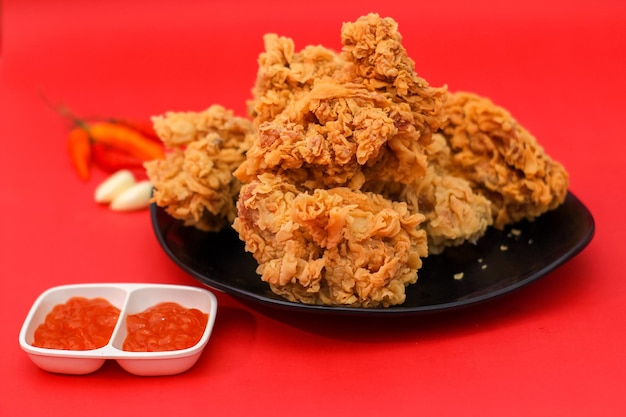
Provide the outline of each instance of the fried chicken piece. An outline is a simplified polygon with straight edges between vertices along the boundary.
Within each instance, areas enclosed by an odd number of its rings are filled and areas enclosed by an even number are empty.
[[[569,178],[567,173],[561,164],[551,159],[537,142],[536,138],[514,120],[508,112],[487,99],[474,94],[461,92],[449,95],[445,105],[447,119],[440,131],[449,144],[451,151],[451,158],[447,168],[452,174],[468,179],[474,191],[483,195],[491,201],[494,227],[501,229],[506,225],[524,219],[532,220],[547,211],[555,208],[563,202],[567,194]]]
[[[285,109],[290,102],[301,93],[309,91],[312,87],[315,80],[331,75],[344,65],[337,53],[321,46],[306,46],[301,52],[295,52],[295,45],[292,39],[271,34],[265,34],[264,39],[265,52],[261,53],[258,60],[259,64],[256,81],[253,91],[253,98],[248,104],[248,112],[254,119],[257,126],[266,121],[272,120]]]
[[[414,113],[414,123],[423,144],[429,145],[431,134],[439,128],[443,120],[441,112],[447,91],[446,87],[432,88],[426,80],[418,76],[415,70],[415,63],[408,55],[402,43],[402,37],[398,30],[398,23],[390,17],[382,18],[377,14],[371,13],[352,22],[343,23],[342,32],[342,58],[349,64],[335,77],[342,82],[360,83],[370,90],[384,92],[395,101],[407,103]]]
[[[252,253],[259,264],[257,271],[274,292],[292,301],[314,304],[371,307],[396,305],[405,301],[405,287],[417,281],[417,273],[427,252],[426,233],[418,228],[423,218],[421,214],[411,214],[404,203],[391,202],[380,195],[351,190],[343,187],[306,191],[278,176],[266,173],[243,187],[238,204],[238,215],[233,225],[246,243],[246,250]]]
[[[474,192],[466,179],[452,175],[446,170],[450,157],[450,150],[443,136],[436,134],[433,141],[426,149],[428,157],[428,164],[426,176],[408,184],[392,183],[368,182],[363,189],[381,194],[394,201],[406,202],[411,212],[419,212],[425,216],[425,220],[420,226],[426,231],[428,238],[428,254],[439,254],[447,247],[460,245],[466,242],[476,243],[479,238],[483,236],[487,229],[492,224],[491,203],[485,197]]]
[[[445,89],[432,88],[414,72],[414,64],[405,53],[395,22],[389,18],[383,19],[374,13],[342,27],[343,51],[341,55],[342,61],[326,49],[308,49],[300,55],[293,54],[293,42],[284,38],[266,37],[266,51],[259,60],[261,65],[255,90],[256,123],[259,131],[244,163],[234,174],[241,180],[248,183],[257,175],[267,172],[286,176],[310,189],[341,186],[359,189],[367,178],[375,180],[408,183],[426,173],[426,157],[424,149],[431,141],[432,133],[440,127]],[[301,61],[305,54],[309,63],[306,71],[294,69],[294,62]]]
[[[426,178],[414,187],[404,187],[406,195],[401,197],[402,200],[413,200],[417,197],[422,211],[426,217],[424,229],[428,236],[429,254],[441,254],[445,248],[460,245],[466,242],[475,243],[484,235],[487,229],[492,223],[490,202],[482,196],[475,193],[465,179],[450,175],[439,175],[429,172]]]
[[[166,210],[172,217],[183,220],[185,224],[206,231],[217,231],[226,226],[230,226],[236,215],[236,202],[241,184],[231,173],[245,160],[245,153],[250,146],[255,130],[251,121],[234,116],[232,112],[216,105],[202,112],[171,112],[153,118],[155,130],[166,146],[172,149],[163,160],[154,160],[145,164],[148,176],[154,187],[152,201]]]
[[[395,103],[385,95],[374,91],[369,91],[356,84],[338,84],[334,80],[327,78],[316,83],[310,91],[301,95],[297,101],[289,103],[288,107],[272,121],[265,122],[259,126],[258,135],[247,155],[246,160],[234,174],[242,181],[249,182],[258,174],[267,172],[285,176],[295,183],[302,184],[309,189],[342,186],[359,189],[367,177],[390,181],[408,182],[425,173],[426,156],[414,125],[414,114],[406,103]]]

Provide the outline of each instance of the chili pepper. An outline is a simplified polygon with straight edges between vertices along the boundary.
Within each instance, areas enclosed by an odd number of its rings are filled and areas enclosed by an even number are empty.
[[[92,158],[94,163],[104,170],[112,173],[124,169],[141,172],[144,171],[143,164],[144,161],[118,149],[102,143],[96,142],[92,144]]]
[[[89,176],[88,164],[93,146],[94,158],[101,167],[106,170],[117,170],[123,168],[130,168],[145,174],[142,163],[145,161],[164,158],[164,151],[163,144],[151,125],[146,123],[134,122],[128,119],[116,119],[105,121],[91,122],[77,117],[70,109],[63,105],[55,106],[47,100],[45,96],[40,94],[47,104],[61,115],[71,120],[74,127],[72,131],[76,137],[82,136],[82,143],[70,146],[72,158],[80,177],[86,180]],[[86,162],[81,163],[81,154]]]
[[[80,179],[86,182],[89,178],[89,164],[91,156],[91,147],[89,135],[85,130],[79,127],[75,127],[70,132],[67,138],[67,149],[73,165]]]
[[[105,144],[112,147],[120,149],[137,158],[143,160],[147,160],[160,159],[164,158],[164,152],[162,146],[148,139],[140,133],[128,127],[121,125],[108,122],[97,122],[88,125],[89,134],[93,141]]]
[[[157,142],[157,143],[161,144],[162,142],[155,130],[151,122],[146,122],[135,120],[113,118],[115,119],[110,119],[111,123],[119,124],[130,128],[137,131],[147,138]]]

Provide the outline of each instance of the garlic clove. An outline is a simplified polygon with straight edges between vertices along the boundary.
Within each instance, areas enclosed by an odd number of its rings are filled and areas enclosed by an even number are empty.
[[[123,192],[131,187],[135,184],[135,178],[131,171],[127,170],[120,170],[112,175],[98,186],[95,191],[94,196],[95,201],[99,203],[108,203],[112,201]]]
[[[150,181],[146,180],[137,183],[117,196],[111,203],[110,208],[115,211],[128,211],[137,210],[148,207],[150,203],[152,191],[152,185]]]

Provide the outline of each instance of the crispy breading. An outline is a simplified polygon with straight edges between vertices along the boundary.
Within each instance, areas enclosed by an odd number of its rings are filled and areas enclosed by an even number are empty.
[[[260,66],[254,95],[255,123],[259,130],[245,161],[235,174],[242,182],[249,182],[257,175],[267,172],[286,176],[310,189],[345,185],[358,190],[367,179],[408,183],[426,174],[426,156],[424,148],[432,141],[432,133],[440,127],[445,89],[432,87],[415,73],[413,61],[406,54],[394,20],[371,14],[342,26],[343,50],[339,57],[321,47],[307,48],[300,54],[294,53],[293,41],[275,36],[266,37],[266,51],[259,59]]]
[[[410,213],[405,203],[392,202],[379,195],[339,187],[309,191],[302,189],[281,177],[267,173],[243,186],[238,204],[238,215],[233,225],[259,264],[257,271],[276,293],[290,300],[311,304],[375,307],[399,304],[405,300],[405,286],[417,281],[417,271],[422,263],[421,258],[427,255],[426,233],[418,227],[423,218],[421,214]]]
[[[424,145],[430,144],[431,134],[439,128],[443,119],[441,112],[447,89],[446,87],[434,88],[415,71],[415,63],[408,55],[402,43],[402,37],[398,30],[398,23],[390,17],[382,18],[377,14],[371,13],[359,18],[354,22],[344,23],[341,34],[343,47],[341,55],[348,64],[336,77],[342,82],[350,82],[362,84],[370,90],[384,92],[396,101],[407,103],[415,114],[415,128],[420,134],[420,139]]]
[[[254,132],[253,124],[248,120],[236,117],[229,111],[220,106],[213,106],[202,112],[168,112],[163,116],[153,117],[156,132],[166,145],[172,149],[163,160],[154,160],[145,164],[148,176],[154,187],[152,201],[164,208],[172,217],[183,220],[186,225],[194,226],[201,230],[216,231],[231,224],[236,214],[236,202],[241,184],[231,173],[244,161],[246,151],[250,146]]]
[[[546,212],[559,206],[564,200],[568,191],[569,176],[561,164],[552,160],[538,143],[535,137],[523,127],[505,110],[488,99],[471,93],[460,92],[449,95],[445,107],[447,120],[440,130],[451,148],[451,158],[448,168],[453,174],[467,179],[474,190],[489,199],[492,204],[493,223],[496,228],[502,229],[505,225],[525,219],[531,220]]]
[[[467,179],[450,174],[447,170],[450,158],[450,150],[444,138],[439,134],[434,134],[433,141],[427,148],[428,164],[426,176],[408,184],[371,182],[366,183],[364,189],[379,193],[392,200],[406,202],[411,211],[424,214],[425,220],[421,226],[426,232],[428,237],[428,254],[439,254],[447,247],[459,245],[468,242],[474,243],[483,236],[487,229],[492,224],[491,203],[485,197],[473,191]]]
[[[261,53],[258,60],[259,66],[257,77],[253,90],[253,98],[248,104],[248,112],[254,119],[257,126],[266,121],[272,120],[286,108],[289,103],[293,101],[296,96],[311,89],[315,81],[330,75],[337,71],[344,63],[337,53],[321,46],[307,46],[301,51],[295,53],[295,45],[292,39],[274,34],[265,34],[264,39],[265,52]]]
[[[426,156],[414,124],[414,114],[406,103],[396,103],[384,94],[374,91],[369,91],[356,84],[341,85],[330,79],[324,79],[315,84],[309,92],[301,95],[273,120],[262,123],[245,161],[235,174],[241,181],[248,182],[261,173],[272,173],[286,176],[310,189],[345,185],[355,189],[360,188],[366,176],[375,177],[382,180],[408,182],[425,173]]]

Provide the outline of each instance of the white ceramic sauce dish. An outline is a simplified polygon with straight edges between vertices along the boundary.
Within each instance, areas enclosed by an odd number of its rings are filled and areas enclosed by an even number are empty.
[[[145,376],[172,375],[184,372],[191,368],[199,358],[211,335],[217,312],[217,300],[214,294],[205,289],[187,286],[160,284],[113,283],[115,284],[84,284],[68,285],[51,288],[40,295],[31,308],[21,329],[19,336],[19,344],[36,365],[49,372],[71,374],[88,374],[96,371],[109,359],[116,360],[123,369],[135,375]],[[90,350],[68,350],[44,348],[33,346],[35,331],[56,305],[63,304],[73,297],[96,298],[104,298],[121,311],[109,342],[103,347]],[[173,302],[188,309],[194,308],[208,315],[208,321],[200,339],[195,345],[184,349],[154,352],[139,352],[123,351],[122,346],[127,334],[126,316],[136,314],[163,302]]]

